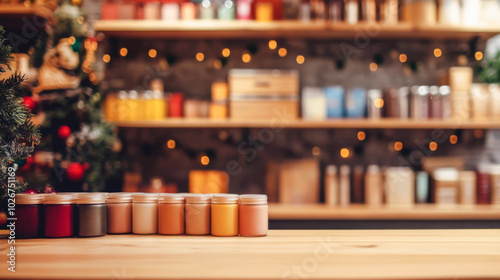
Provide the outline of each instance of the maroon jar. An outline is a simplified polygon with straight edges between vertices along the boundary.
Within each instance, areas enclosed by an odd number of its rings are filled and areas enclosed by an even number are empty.
[[[70,237],[74,236],[73,216],[74,214],[74,195],[66,194],[50,194],[45,196],[44,202],[45,208],[44,218],[45,224],[45,237]]]
[[[16,224],[16,238],[37,238],[43,236],[43,204],[44,194],[16,194],[15,198],[16,206],[15,210]]]

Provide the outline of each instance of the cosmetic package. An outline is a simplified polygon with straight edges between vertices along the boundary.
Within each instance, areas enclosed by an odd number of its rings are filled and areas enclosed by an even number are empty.
[[[338,198],[339,192],[339,183],[337,175],[337,167],[334,165],[328,165],[325,170],[324,190],[325,196],[325,204],[330,206],[334,206],[338,204],[339,200]]]
[[[437,20],[437,4],[435,0],[402,0],[401,5],[401,20],[405,22],[428,26],[432,26],[436,24]]]
[[[414,173],[411,168],[405,167],[390,167],[385,170],[385,200],[387,205],[393,205],[406,206],[413,205],[415,200],[415,182]]]
[[[346,116],[349,118],[361,118],[365,117],[366,107],[366,93],[365,89],[361,88],[353,88],[348,90],[345,99],[345,106]]]
[[[430,185],[428,173],[424,171],[421,171],[416,173],[416,192],[415,190],[416,198],[416,203],[426,203],[428,202]]]
[[[476,203],[476,171],[460,171],[459,176],[459,183],[458,202],[461,204],[467,204],[472,205]]]
[[[461,18],[462,14],[461,11],[460,0],[440,0],[439,3],[439,23],[445,25],[460,25],[461,23]]]
[[[340,165],[339,188],[339,205],[344,206],[346,206],[350,204],[351,196],[351,185],[350,178],[351,170],[350,166],[346,165],[342,165],[341,167]]]
[[[456,204],[458,201],[459,179],[459,171],[454,168],[436,168],[433,173],[433,202],[437,204]]]
[[[333,86],[331,87],[327,87],[324,89],[326,101],[327,118],[342,118],[344,115],[344,89],[339,86]]]
[[[326,106],[327,101],[324,90],[323,88],[307,87],[302,89],[302,118],[305,120],[325,120],[327,117],[327,104]]]
[[[384,102],[383,98],[382,91],[377,89],[371,89],[367,91],[367,106],[368,118],[371,119],[380,119],[382,116],[382,111],[384,106]]]
[[[370,205],[382,205],[384,201],[384,196],[383,175],[379,166],[375,165],[369,165],[366,172],[365,177],[365,204]]]

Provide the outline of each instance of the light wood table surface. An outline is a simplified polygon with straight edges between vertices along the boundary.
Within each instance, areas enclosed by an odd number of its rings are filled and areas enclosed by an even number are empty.
[[[233,279],[485,279],[500,278],[500,230],[272,230],[267,237],[254,238],[236,237],[231,238],[180,236],[149,236],[125,235],[85,238],[16,240],[16,273],[9,272],[5,261],[8,247],[6,240],[0,240],[2,261],[0,279]]]

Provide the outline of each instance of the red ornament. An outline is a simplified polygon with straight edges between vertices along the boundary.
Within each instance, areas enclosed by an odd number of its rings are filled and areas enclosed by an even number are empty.
[[[58,131],[58,135],[60,139],[65,140],[69,137],[71,133],[71,129],[68,126],[64,125],[65,126],[61,126]]]
[[[31,163],[27,163],[21,167],[21,170],[26,171],[30,170],[31,166]]]
[[[25,106],[28,109],[32,111],[35,109],[36,105],[36,103],[32,97],[23,97],[23,102],[22,102]]]
[[[76,182],[80,181],[83,177],[84,173],[84,169],[82,165],[79,163],[71,163],[68,167],[66,171],[68,179],[74,182]]]
[[[37,192],[37,191],[31,188],[28,189],[23,192],[26,194],[36,194]]]
[[[52,186],[48,185],[44,187],[43,192],[44,193],[57,193]]]

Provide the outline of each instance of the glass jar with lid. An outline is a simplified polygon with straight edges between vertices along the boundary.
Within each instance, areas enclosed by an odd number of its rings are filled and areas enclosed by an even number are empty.
[[[44,196],[44,216],[45,232],[44,230],[45,237],[70,237],[74,236],[74,226],[73,222],[74,212],[75,195],[71,194],[48,194]]]
[[[255,237],[260,236],[266,236],[268,232],[268,210],[267,195],[261,194],[248,194],[246,195],[240,195],[239,218],[239,234],[242,236],[251,236]]]
[[[76,224],[76,235],[80,237],[93,237],[105,235],[107,231],[106,228],[107,225],[106,220],[106,197],[104,193],[81,193],[76,196],[76,215],[77,219]]]
[[[175,235],[179,235],[184,234],[185,223],[184,216],[185,197],[181,194],[170,194],[160,194],[158,204],[158,233],[162,234]]]
[[[154,234],[158,232],[158,194],[154,193],[137,193],[133,194],[132,215],[132,225],[134,234]]]
[[[236,194],[213,194],[211,201],[211,231],[212,235],[217,236],[238,236],[238,206],[239,196]]]
[[[15,199],[16,208],[15,209],[15,218],[17,218],[16,229],[16,238],[35,238],[43,236],[43,206],[44,194],[16,194]]]
[[[106,202],[107,206],[107,232],[111,234],[123,234],[132,232],[132,193],[108,193]]]
[[[211,195],[205,194],[190,194],[186,196],[185,212],[186,234],[191,235],[206,235],[210,234],[210,223],[211,213],[210,209]]]

